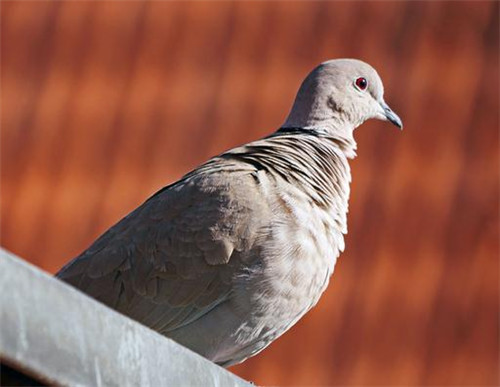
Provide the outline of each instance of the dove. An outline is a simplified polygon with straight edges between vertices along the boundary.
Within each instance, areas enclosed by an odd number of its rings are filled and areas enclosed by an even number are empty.
[[[353,130],[370,118],[389,121],[402,129],[402,121],[385,102],[383,84],[375,69],[360,60],[338,59],[321,63],[303,81],[285,123],[269,136],[221,153],[159,191],[109,229],[86,250],[68,263],[57,273],[57,277],[99,301],[224,367],[239,363],[257,354],[285,332],[316,304],[327,286],[339,254],[344,250],[351,174],[348,160],[357,156]]]

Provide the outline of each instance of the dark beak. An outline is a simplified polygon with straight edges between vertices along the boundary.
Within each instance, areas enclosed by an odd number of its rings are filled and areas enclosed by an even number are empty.
[[[401,129],[403,129],[403,125],[402,121],[398,115],[384,102],[382,102],[381,105],[383,109],[386,119]]]

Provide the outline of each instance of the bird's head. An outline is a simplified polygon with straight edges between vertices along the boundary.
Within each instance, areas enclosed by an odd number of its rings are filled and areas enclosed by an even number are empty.
[[[384,89],[382,81],[374,68],[362,61],[353,59],[339,59],[327,61],[321,64],[310,73],[303,82],[297,94],[296,100],[283,127],[315,127],[346,134],[350,133],[365,121],[372,118],[389,121],[401,129],[403,125],[401,120],[384,101]]]

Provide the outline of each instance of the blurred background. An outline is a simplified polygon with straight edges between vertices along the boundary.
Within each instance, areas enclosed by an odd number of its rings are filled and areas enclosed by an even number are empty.
[[[352,162],[353,178],[346,252],[341,257],[329,287],[318,306],[285,335],[259,355],[230,370],[260,385],[409,385],[413,386],[498,385],[499,377],[499,2],[490,2],[264,2],[1,2],[1,245],[52,274],[86,247],[100,234],[162,186],[172,182],[215,153],[273,132],[284,121],[302,79],[315,65],[330,58],[353,57],[367,61],[378,70],[386,85],[386,100],[405,122],[403,133],[385,122],[368,122],[356,131],[360,156]]]

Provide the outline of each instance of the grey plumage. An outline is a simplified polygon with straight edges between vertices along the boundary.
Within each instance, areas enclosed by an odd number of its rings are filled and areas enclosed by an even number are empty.
[[[389,119],[401,127],[401,122],[383,101],[383,86],[375,70],[365,63],[354,60],[333,60],[318,66],[304,81],[288,118],[283,127],[270,136],[228,151],[211,159],[173,184],[162,189],[98,238],[91,247],[66,265],[56,276],[100,301],[224,366],[240,362],[260,351],[290,327],[315,304],[326,287],[338,256],[344,248],[343,234],[347,232],[347,215],[350,175],[348,159],[355,156],[356,145],[352,133],[355,127],[370,118]],[[365,91],[356,87],[356,81],[361,76],[369,83]]]

